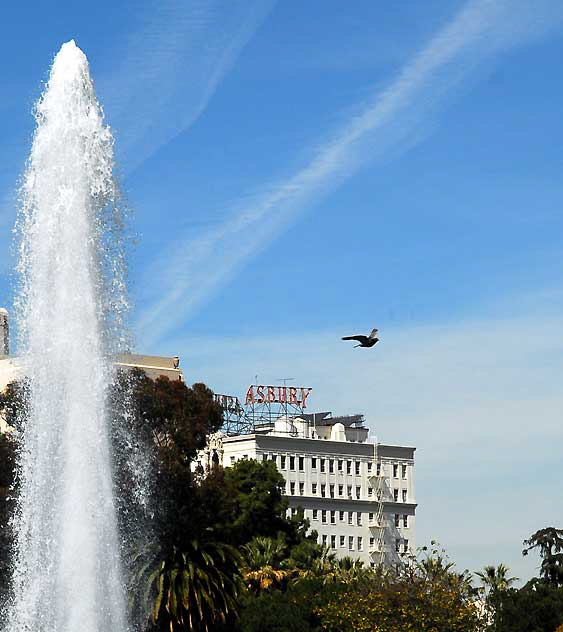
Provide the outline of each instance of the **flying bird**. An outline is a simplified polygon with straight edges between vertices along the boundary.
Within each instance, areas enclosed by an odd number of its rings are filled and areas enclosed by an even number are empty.
[[[354,348],[358,347],[362,347],[369,348],[374,346],[379,340],[377,336],[378,329],[374,328],[368,336],[364,335],[360,335],[348,336],[342,338],[342,340],[354,340],[359,342],[359,344],[354,346]]]

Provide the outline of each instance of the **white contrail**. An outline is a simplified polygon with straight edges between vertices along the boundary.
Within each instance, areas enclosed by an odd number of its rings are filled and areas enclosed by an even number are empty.
[[[213,95],[247,43],[274,6],[276,0],[232,0],[228,3],[216,0],[160,0],[144,18],[144,24],[128,39],[123,42],[125,53],[112,55],[112,67],[109,75],[96,83],[113,129],[118,130],[116,147],[121,155],[125,174],[131,173],[162,146],[190,127],[204,111]]]
[[[255,197],[235,210],[223,224],[196,239],[179,241],[168,246],[164,255],[152,264],[145,286],[154,287],[160,295],[141,314],[138,328],[145,345],[156,342],[168,331],[177,326],[236,273],[246,259],[260,251],[304,205],[338,185],[356,171],[367,160],[380,159],[417,142],[429,114],[443,103],[481,61],[525,42],[555,23],[553,5],[541,1],[536,5],[498,0],[476,0],[470,2],[411,59],[403,67],[387,89],[379,93],[355,116],[318,147],[309,163],[285,180],[270,185],[265,193]],[[557,10],[558,21],[562,12]]]

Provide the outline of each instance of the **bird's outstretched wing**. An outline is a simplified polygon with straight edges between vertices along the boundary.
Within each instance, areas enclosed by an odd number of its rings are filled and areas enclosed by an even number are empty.
[[[374,328],[369,335],[369,338],[373,338],[377,336],[378,330],[377,328]]]
[[[364,335],[354,335],[356,336],[351,336],[343,337],[342,340],[355,340],[363,344],[367,343],[368,338]]]

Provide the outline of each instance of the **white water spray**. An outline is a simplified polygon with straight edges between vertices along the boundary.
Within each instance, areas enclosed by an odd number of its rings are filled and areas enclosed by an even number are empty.
[[[119,285],[107,275],[113,264],[107,249],[108,217],[112,216],[116,194],[113,176],[112,138],[96,99],[86,57],[73,41],[64,44],[55,58],[47,86],[36,107],[37,127],[23,184],[19,228],[21,235],[19,271],[21,280],[19,311],[20,346],[25,372],[30,380],[30,403],[23,422],[23,446],[20,458],[20,490],[15,520],[16,534],[13,597],[7,611],[6,632],[125,632],[127,625],[112,475],[108,415],[105,407],[110,379],[108,315],[116,301],[107,297]]]

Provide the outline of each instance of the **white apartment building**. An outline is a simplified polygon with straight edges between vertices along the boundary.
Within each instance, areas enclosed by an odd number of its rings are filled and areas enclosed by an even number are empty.
[[[272,460],[284,477],[290,510],[294,515],[301,507],[313,530],[317,531],[319,543],[327,545],[338,557],[349,556],[362,559],[366,565],[389,564],[415,548],[415,528],[414,447],[387,445],[368,440],[368,431],[362,415],[334,417],[329,412],[292,418],[280,418],[272,424],[257,428],[254,434],[223,437],[211,446],[226,468],[241,459]]]

